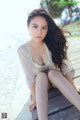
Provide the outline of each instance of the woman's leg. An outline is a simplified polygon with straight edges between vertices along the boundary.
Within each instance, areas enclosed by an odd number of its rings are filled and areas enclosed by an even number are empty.
[[[73,76],[75,76],[71,73],[73,72],[69,72],[65,75],[64,75],[67,79],[73,86],[77,91],[79,94],[80,92],[80,86],[76,86],[74,83]]]
[[[38,115],[39,120],[48,120],[48,86],[49,82],[48,77],[46,73],[41,72],[41,73],[37,75],[36,80],[35,90],[36,98],[36,103]]]
[[[48,77],[51,83],[55,85],[67,99],[80,111],[80,96],[75,89],[72,84],[69,84],[71,83],[67,80],[68,79],[64,77],[60,71],[55,70],[51,70],[50,72],[49,70]]]

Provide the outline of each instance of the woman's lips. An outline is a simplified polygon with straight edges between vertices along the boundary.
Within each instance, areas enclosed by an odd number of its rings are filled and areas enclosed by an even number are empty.
[[[43,37],[39,36],[37,36],[35,37],[41,39]]]

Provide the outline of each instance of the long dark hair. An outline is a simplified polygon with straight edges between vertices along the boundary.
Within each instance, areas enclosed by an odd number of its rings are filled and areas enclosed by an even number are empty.
[[[56,25],[51,16],[48,12],[43,9],[36,9],[34,10],[29,14],[27,22],[27,25],[29,25],[32,19],[36,17],[40,16],[45,18],[48,24],[48,31],[46,36],[43,41],[44,41],[50,51],[51,51],[52,55],[52,61],[54,62],[55,66],[56,66],[61,69],[63,63],[63,59],[67,59],[67,43],[66,45],[67,41],[64,35],[62,30]]]

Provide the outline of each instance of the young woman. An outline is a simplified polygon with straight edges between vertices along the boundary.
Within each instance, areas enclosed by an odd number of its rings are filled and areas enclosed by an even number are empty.
[[[64,36],[62,31],[54,22],[51,17],[45,10],[39,9],[35,9],[29,14],[27,22],[27,26],[31,37],[31,39],[26,43],[22,45],[18,48],[18,53],[25,73],[27,84],[29,87],[31,92],[32,98],[32,100],[30,104],[29,105],[29,110],[32,111],[36,106],[37,108],[38,116],[39,120],[48,120],[48,90],[50,87],[50,83],[52,87],[57,87],[64,96],[80,111],[80,97],[73,82],[73,80],[74,70],[69,61],[67,57],[67,42]]]

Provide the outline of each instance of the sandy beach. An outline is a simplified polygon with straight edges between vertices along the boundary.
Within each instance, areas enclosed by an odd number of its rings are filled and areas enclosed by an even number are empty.
[[[17,47],[15,48],[10,48],[0,52],[0,120],[2,120],[2,113],[7,113],[7,118],[6,120],[30,120],[31,118],[31,114],[28,110],[27,106],[27,102],[29,101],[30,92],[27,86],[25,78],[22,67],[19,60],[17,52]],[[26,116],[26,119],[25,118],[21,118],[21,115],[19,118],[19,114],[23,109],[23,107],[25,107],[25,111],[23,112],[26,112],[24,117]]]

